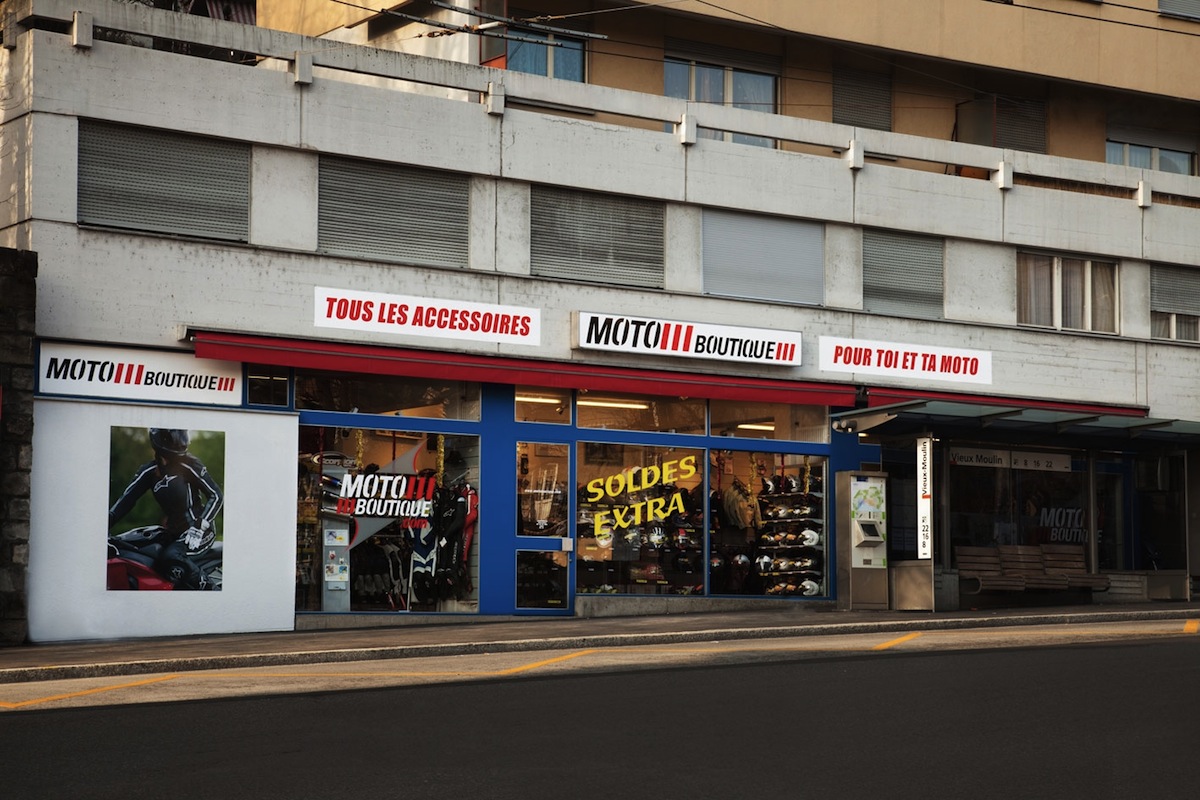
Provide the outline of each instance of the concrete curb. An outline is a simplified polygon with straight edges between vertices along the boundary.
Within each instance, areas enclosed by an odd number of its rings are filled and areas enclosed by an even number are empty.
[[[759,627],[717,628],[703,630],[605,634],[421,645],[289,651],[213,655],[196,657],[132,660],[0,669],[0,684],[87,678],[294,665],[451,656],[469,654],[519,652],[739,640],[941,630],[1185,619],[1198,618],[1197,609],[1176,609],[1050,614],[1028,614],[991,617],[955,617]]]

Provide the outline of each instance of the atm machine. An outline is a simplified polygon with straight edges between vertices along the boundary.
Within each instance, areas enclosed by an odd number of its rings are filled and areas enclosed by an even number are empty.
[[[837,574],[837,604],[840,609],[867,609],[888,610],[890,602],[889,574],[887,556],[887,474],[876,472],[847,472],[836,474]]]

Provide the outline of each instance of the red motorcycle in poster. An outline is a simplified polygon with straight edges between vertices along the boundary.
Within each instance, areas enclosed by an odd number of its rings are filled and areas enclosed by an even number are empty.
[[[222,542],[215,542],[209,550],[200,556],[188,557],[182,552],[164,554],[164,529],[159,526],[144,526],[108,538],[107,586],[108,590],[156,590],[195,589],[217,591],[221,590],[223,553]]]

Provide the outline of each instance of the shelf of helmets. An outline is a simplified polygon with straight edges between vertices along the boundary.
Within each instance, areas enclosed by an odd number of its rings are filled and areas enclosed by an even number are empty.
[[[820,478],[809,473],[805,478],[781,476],[763,482],[763,489],[757,496],[761,520],[754,563],[764,594],[770,596],[817,596],[825,594],[825,572],[824,495]]]
[[[576,590],[578,594],[703,594],[704,579],[702,550],[696,542],[700,539],[687,527],[658,522],[621,528],[604,525],[597,532],[593,515],[615,507],[602,503],[581,503],[577,525],[577,539]]]

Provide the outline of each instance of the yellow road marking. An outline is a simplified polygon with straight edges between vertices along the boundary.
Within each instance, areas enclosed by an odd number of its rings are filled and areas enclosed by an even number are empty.
[[[1200,620],[1189,620],[1185,623],[1184,630],[1185,633],[1194,634],[1200,631]]]
[[[111,691],[131,688],[178,679],[180,675],[175,674],[129,683],[100,687],[82,691],[39,698],[14,703],[0,702],[0,707],[7,708],[16,708],[69,699]]]
[[[875,646],[871,649],[878,651],[888,649],[921,636],[921,632],[914,632],[898,638]]]
[[[495,674],[506,675],[515,674],[521,672],[535,669],[552,664],[561,662],[598,652],[594,649],[590,649],[553,658],[501,671]]]

